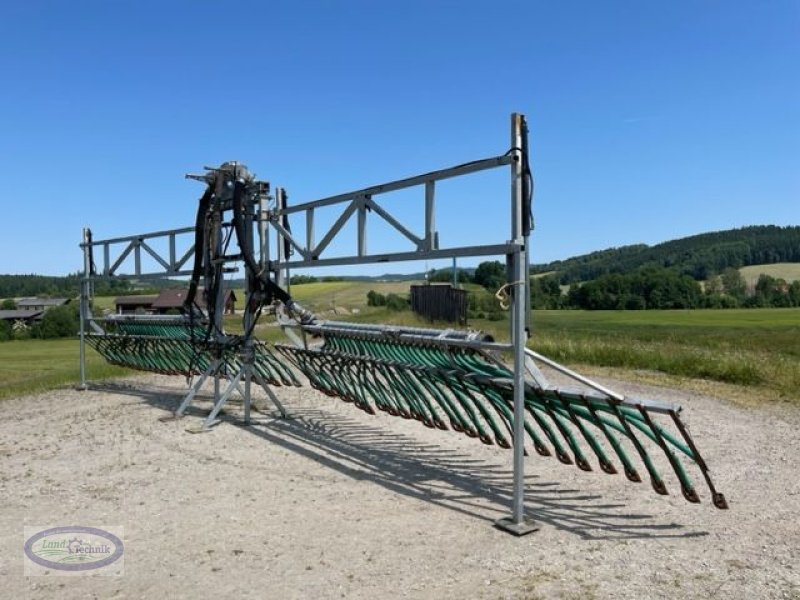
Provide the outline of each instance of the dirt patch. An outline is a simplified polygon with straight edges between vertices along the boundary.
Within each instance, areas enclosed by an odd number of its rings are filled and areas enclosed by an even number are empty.
[[[746,408],[688,392],[605,380],[629,393],[683,403],[688,423],[732,509],[714,510],[705,491],[701,506],[685,503],[675,481],[670,481],[671,497],[654,496],[647,484],[632,485],[621,476],[587,473],[535,455],[527,460],[527,503],[542,529],[519,539],[492,528],[493,521],[509,512],[511,483],[511,453],[452,433],[426,429],[418,423],[382,415],[372,416],[306,388],[276,390],[294,418],[286,420],[257,414],[258,423],[248,428],[233,425],[237,408],[211,433],[192,435],[184,429],[198,424],[209,397],[181,421],[158,421],[178,404],[186,386],[181,378],[147,376],[100,385],[86,393],[68,390],[4,401],[0,435],[0,574],[5,598],[384,598],[800,598],[800,486],[796,462],[800,453],[800,411],[789,408]],[[23,525],[105,525],[124,527],[125,563],[122,577],[23,577]]]

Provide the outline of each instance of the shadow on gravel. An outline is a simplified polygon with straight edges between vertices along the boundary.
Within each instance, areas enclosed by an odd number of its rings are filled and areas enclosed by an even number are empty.
[[[370,481],[393,492],[449,509],[470,517],[491,522],[508,514],[512,496],[512,475],[508,467],[439,445],[421,443],[415,438],[318,410],[292,410],[290,419],[268,418],[254,412],[254,423],[241,429],[268,442],[289,450],[354,479]],[[590,540],[653,538],[688,538],[709,535],[704,531],[688,531],[678,523],[660,524],[653,515],[626,513],[626,504],[604,502],[600,494],[587,494],[575,489],[564,489],[557,481],[542,481],[538,475],[526,477],[526,506],[536,521]],[[95,390],[136,396],[153,406],[172,413],[180,403],[182,395],[171,388],[143,390],[123,383],[105,382],[91,386]],[[187,418],[204,418],[207,412],[192,405],[186,414]],[[219,414],[224,423],[240,424],[239,417],[223,413]],[[586,477],[608,476],[598,472]]]

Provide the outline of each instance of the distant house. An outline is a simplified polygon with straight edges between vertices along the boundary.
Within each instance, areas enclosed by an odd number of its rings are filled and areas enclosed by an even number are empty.
[[[14,322],[21,321],[29,325],[34,322],[41,320],[45,310],[17,309],[15,310],[0,310],[0,320]]]
[[[187,293],[187,289],[164,289],[156,296],[123,296],[115,299],[116,314],[127,314],[142,313],[149,314],[167,314],[173,312],[182,312]],[[224,314],[234,314],[236,298],[234,291],[229,289],[224,291]],[[202,311],[206,309],[206,292],[202,290],[197,293],[195,302]]]
[[[140,295],[138,296],[124,296],[115,298],[114,302],[117,314],[153,314],[154,311],[152,306],[158,296],[150,296]]]
[[[21,310],[33,310],[44,311],[56,306],[66,305],[70,302],[70,298],[23,298],[16,302],[17,308]]]
[[[182,310],[188,291],[184,289],[166,289],[161,291],[158,297],[153,303],[154,312],[158,314],[163,314],[173,310]],[[235,293],[229,289],[224,291],[223,300],[223,314],[234,314],[236,298]],[[207,294],[205,290],[199,290],[194,302],[204,311],[207,305],[206,298]]]

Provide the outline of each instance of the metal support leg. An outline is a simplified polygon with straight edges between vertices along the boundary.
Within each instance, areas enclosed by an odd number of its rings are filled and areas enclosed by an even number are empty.
[[[275,405],[283,418],[287,418],[289,417],[285,409],[282,404],[275,395],[269,387],[263,380],[258,373],[253,372],[253,377],[256,381],[264,390],[267,395],[270,399]]]
[[[249,425],[251,421],[251,390],[252,368],[250,365],[244,365],[243,369],[244,373],[244,389],[243,396],[244,424]]]
[[[250,406],[251,402],[250,393],[250,383],[253,377],[252,373],[250,371],[250,367],[245,367],[244,382],[244,425],[250,425]]]
[[[84,256],[84,270],[80,285],[80,301],[79,312],[80,325],[79,338],[80,383],[77,389],[82,390],[87,390],[86,371],[85,332],[87,322],[86,317],[90,310],[89,303],[89,279],[91,275],[91,260],[90,256],[91,248],[89,244],[89,230],[85,227],[82,231],[82,248]]]
[[[511,319],[511,335],[514,355],[513,430],[513,488],[512,515],[497,521],[496,526],[508,532],[520,536],[538,530],[532,519],[526,518],[524,503],[524,457],[525,381],[526,315],[529,305],[525,252],[524,248],[515,251],[511,256],[513,301]],[[515,242],[526,243],[528,239],[524,236],[522,222],[524,217],[522,183],[523,172],[521,156],[523,123],[521,115],[516,114],[512,116],[512,146],[515,156],[512,165],[512,237]]]
[[[81,281],[80,288],[80,313],[79,350],[80,372],[80,382],[78,388],[80,390],[86,390],[88,386],[86,380],[86,363],[85,340],[85,330],[86,322],[84,314],[86,299],[86,294],[85,290],[86,286],[86,281]]]
[[[235,377],[231,380],[223,393],[217,398],[214,406],[204,422],[201,429],[205,432],[215,425],[219,423],[219,421],[216,417],[233,392],[238,386],[243,374],[243,370],[240,370]]]
[[[174,412],[174,417],[178,418],[182,417],[186,409],[190,406],[194,399],[194,398],[206,380],[212,373],[216,373],[219,366],[219,361],[215,359],[195,382],[191,386],[189,391],[182,401],[182,402],[178,409]]]

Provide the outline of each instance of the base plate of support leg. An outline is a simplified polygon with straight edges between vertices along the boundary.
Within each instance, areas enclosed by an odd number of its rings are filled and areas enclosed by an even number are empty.
[[[158,419],[161,422],[166,422],[175,421],[183,419],[185,415],[173,412],[168,415],[163,416]]]
[[[203,424],[197,427],[187,427],[186,430],[189,433],[197,434],[198,433],[203,433],[211,431],[213,427],[214,427],[222,421],[219,419],[214,419],[209,422],[203,422]]]
[[[523,518],[522,522],[518,522],[512,517],[504,517],[494,522],[495,527],[519,537],[539,530],[539,527],[533,519],[528,517]]]

